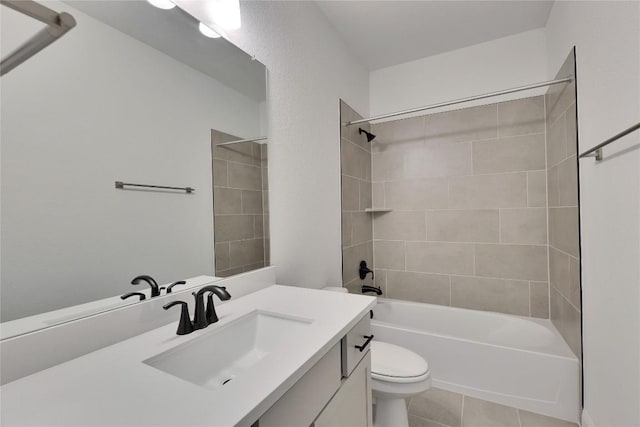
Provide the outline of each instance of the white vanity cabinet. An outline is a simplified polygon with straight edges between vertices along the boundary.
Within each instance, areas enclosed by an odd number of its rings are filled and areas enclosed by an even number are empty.
[[[370,340],[370,320],[368,312],[351,330],[269,409],[263,414],[254,426],[265,427],[311,426],[318,427],[372,427],[371,366],[369,346]]]
[[[314,427],[372,427],[371,375],[371,359],[370,352],[368,349],[365,355],[360,362],[355,368],[349,377],[344,379],[340,388],[314,422]]]
[[[219,322],[187,335],[176,335],[176,323],[172,323],[2,385],[2,425],[65,427],[71,425],[87,425],[130,426],[136,424],[174,426],[186,425],[288,427],[328,426],[371,427],[370,358],[366,335],[370,337],[369,312],[376,302],[372,297],[314,290],[288,286],[273,285],[221,305],[218,310]],[[23,348],[45,348],[52,340],[42,338],[39,346],[28,340]],[[171,397],[172,405],[157,405],[158,393]],[[234,375],[233,381],[225,388],[215,381],[225,376]],[[68,342],[73,334],[65,332],[59,342]],[[104,395],[109,395],[109,411],[104,410]],[[255,351],[265,353],[263,358],[249,358]],[[83,328],[90,328],[94,323],[88,319],[77,322],[89,322]],[[139,411],[152,406],[154,411]],[[202,364],[193,362],[207,358]]]

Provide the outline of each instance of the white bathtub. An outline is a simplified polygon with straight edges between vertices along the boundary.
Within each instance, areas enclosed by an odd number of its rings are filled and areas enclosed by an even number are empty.
[[[549,320],[533,319],[503,314],[394,300],[380,299],[373,311],[372,329],[376,340],[385,341],[406,347],[423,356],[429,362],[434,386],[440,388],[577,423],[579,419],[580,403],[579,381],[580,369],[578,360]]]

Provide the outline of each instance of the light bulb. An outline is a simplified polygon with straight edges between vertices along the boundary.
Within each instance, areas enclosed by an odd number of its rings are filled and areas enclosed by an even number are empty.
[[[173,8],[177,5],[170,0],[147,0],[150,4],[156,7],[161,9],[168,10]]]
[[[209,0],[207,3],[207,7],[208,15],[216,25],[225,30],[235,30],[241,28],[241,21],[239,0]]]
[[[216,32],[214,31],[206,25],[201,22],[200,22],[198,27],[200,32],[205,36],[211,38],[218,38],[221,36]]]

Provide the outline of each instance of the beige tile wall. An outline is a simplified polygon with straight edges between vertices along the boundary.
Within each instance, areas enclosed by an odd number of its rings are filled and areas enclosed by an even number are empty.
[[[549,223],[550,309],[551,320],[563,336],[576,355],[581,356],[581,321],[579,235],[576,106],[575,85],[572,83],[550,87],[546,95],[547,123],[547,144]],[[574,57],[572,53],[558,72],[557,78],[574,75]]]
[[[372,207],[390,208],[393,212],[374,214],[373,219],[373,252],[377,283],[383,287],[387,297],[544,318],[549,318],[547,208],[545,125],[545,102],[541,96],[372,125],[372,132],[378,136],[371,148]],[[356,202],[355,192],[362,189],[368,178],[365,162],[369,148],[343,138],[343,170],[343,208],[352,215],[346,219],[346,239],[353,239],[355,211],[364,207]],[[351,263],[349,250],[368,250],[368,234],[358,241],[352,241],[345,248],[345,259]],[[560,245],[572,240],[573,230],[561,229],[553,235]],[[356,162],[352,158],[361,152]]]
[[[340,146],[341,154],[342,214],[343,284],[350,292],[359,293],[362,282],[358,276],[359,261],[365,260],[373,270],[373,229],[372,214],[364,211],[372,206],[371,167],[371,144],[367,142],[366,137],[358,133],[358,127],[370,131],[369,124],[348,127],[341,124],[351,120],[363,118],[345,103],[340,101],[341,142]]]
[[[266,146],[252,142],[240,143],[227,146],[216,146],[220,143],[240,139],[235,136],[212,130],[212,149],[215,255],[216,276],[225,277],[269,265],[268,191]]]

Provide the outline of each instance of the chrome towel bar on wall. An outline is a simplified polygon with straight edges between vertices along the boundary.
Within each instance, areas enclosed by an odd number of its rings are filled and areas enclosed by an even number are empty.
[[[596,160],[599,161],[603,159],[603,148],[609,144],[639,129],[640,129],[640,122],[607,139],[584,153],[580,154],[579,158],[591,157],[595,157]]]
[[[125,189],[125,187],[147,188],[151,189],[166,190],[174,190],[183,191],[189,194],[195,192],[195,189],[191,187],[181,187],[165,186],[151,185],[141,184],[127,183],[119,181],[115,181],[115,188],[120,189]]]

